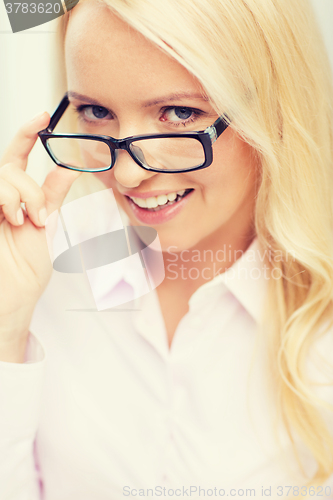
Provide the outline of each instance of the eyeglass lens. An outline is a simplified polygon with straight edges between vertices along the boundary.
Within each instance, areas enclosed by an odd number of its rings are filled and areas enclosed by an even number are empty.
[[[176,170],[187,169],[202,165],[205,159],[205,155],[203,147],[200,142],[195,139],[183,137],[184,138],[171,138],[147,139],[131,143],[130,148],[133,155],[145,166],[160,170]],[[68,138],[59,138],[56,137],[48,139],[48,144],[53,154],[60,163],[69,166],[84,170],[103,170],[111,165],[111,154],[108,145],[102,142],[90,139]]]

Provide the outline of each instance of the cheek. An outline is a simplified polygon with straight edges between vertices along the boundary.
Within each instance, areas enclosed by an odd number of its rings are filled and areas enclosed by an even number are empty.
[[[96,173],[93,174],[95,178],[96,178],[101,182],[108,188],[112,188],[114,184],[114,177],[111,169],[108,171]]]
[[[258,162],[255,152],[251,146],[239,138],[233,132],[222,141],[214,147],[213,153],[214,159],[211,170],[208,174],[207,179],[212,186],[215,183],[226,188],[239,188],[245,184],[251,186],[256,178]]]
[[[93,174],[95,178],[105,186],[105,188],[112,189],[113,191],[114,196],[118,205],[123,206],[124,202],[124,200],[123,196],[119,194],[117,189],[116,186],[116,182],[114,178],[113,171],[114,170],[110,170],[108,171],[96,173]]]

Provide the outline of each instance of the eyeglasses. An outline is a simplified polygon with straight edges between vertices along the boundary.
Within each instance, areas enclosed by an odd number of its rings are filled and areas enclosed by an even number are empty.
[[[148,134],[137,136],[133,136],[118,140],[110,136],[89,134],[54,134],[53,131],[69,105],[69,99],[66,93],[51,118],[49,126],[38,134],[47,152],[54,162],[59,166],[73,170],[87,172],[101,172],[111,169],[116,161],[118,150],[126,150],[132,158],[139,166],[148,171],[168,173],[176,173],[192,171],[206,168],[211,165],[213,158],[212,145],[217,139],[229,126],[229,120],[227,116],[220,116],[213,124],[202,131],[195,131],[180,133],[156,134]]]

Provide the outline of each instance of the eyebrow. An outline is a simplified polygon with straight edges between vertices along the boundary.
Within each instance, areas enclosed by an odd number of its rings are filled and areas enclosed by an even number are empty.
[[[178,92],[180,93],[173,93],[167,96],[162,97],[155,99],[147,101],[144,105],[144,107],[148,107],[153,106],[158,104],[162,104],[167,102],[180,100],[185,99],[197,99],[205,101],[209,101],[209,99],[206,95],[198,93],[182,92]]]
[[[74,91],[68,91],[67,94],[69,98],[71,98],[86,102],[92,105],[103,107],[98,101],[85,95],[79,93]]]
[[[182,92],[177,93],[173,93],[162,97],[147,101],[143,105],[143,107],[150,107],[159,104],[168,103],[166,102],[176,101],[184,99],[196,99],[201,100],[206,102],[210,100],[206,95],[198,93]],[[68,91],[68,97],[86,102],[92,105],[100,106],[101,107],[105,107],[98,101],[85,95],[79,93],[74,91]]]

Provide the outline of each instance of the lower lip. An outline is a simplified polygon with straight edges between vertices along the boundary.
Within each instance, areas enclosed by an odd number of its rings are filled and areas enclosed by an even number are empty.
[[[194,189],[186,196],[179,201],[171,205],[166,206],[165,208],[158,211],[149,211],[136,205],[129,197],[125,196],[135,216],[139,221],[149,225],[161,224],[166,222],[170,220],[176,216],[183,208],[187,203],[191,197],[194,192]]]

